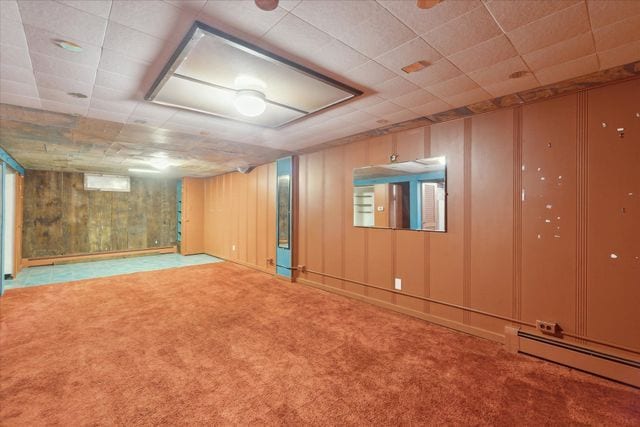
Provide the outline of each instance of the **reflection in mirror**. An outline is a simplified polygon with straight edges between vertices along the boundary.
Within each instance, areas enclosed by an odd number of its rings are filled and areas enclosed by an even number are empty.
[[[446,157],[434,157],[434,158],[372,166],[354,169],[353,174],[353,198],[354,226],[435,231],[442,232],[446,231]]]
[[[282,175],[278,176],[277,189],[278,213],[278,247],[283,248],[290,248],[290,175]]]

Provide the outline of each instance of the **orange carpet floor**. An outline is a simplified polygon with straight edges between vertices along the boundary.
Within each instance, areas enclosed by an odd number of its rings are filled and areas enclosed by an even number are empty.
[[[640,390],[526,356],[508,354],[501,345],[450,330],[357,301],[294,284],[286,284],[270,276],[227,262],[8,291],[0,300],[0,425],[205,425],[253,424],[326,425],[426,425],[557,425],[580,424],[607,425],[640,425]]]

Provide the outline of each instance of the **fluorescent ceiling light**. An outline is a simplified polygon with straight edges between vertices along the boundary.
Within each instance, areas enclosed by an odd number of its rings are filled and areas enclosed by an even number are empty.
[[[128,168],[129,172],[146,173],[157,174],[161,172],[158,170],[145,169],[133,168]]]
[[[361,95],[360,91],[221,31],[196,21],[145,97],[150,102],[192,110],[230,119],[272,128],[279,127],[314,113]]]

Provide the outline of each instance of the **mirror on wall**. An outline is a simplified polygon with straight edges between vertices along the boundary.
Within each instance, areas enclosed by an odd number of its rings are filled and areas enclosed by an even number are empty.
[[[446,232],[446,160],[444,156],[411,161],[363,167],[354,169],[353,174],[353,226],[366,227],[420,230],[442,232]]]
[[[288,249],[290,246],[290,175],[282,175],[278,177],[277,185],[278,221],[278,247]]]

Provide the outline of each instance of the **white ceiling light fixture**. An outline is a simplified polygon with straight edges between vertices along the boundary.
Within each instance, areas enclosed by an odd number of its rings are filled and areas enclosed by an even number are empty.
[[[200,22],[195,22],[145,97],[149,101],[156,103],[195,111],[265,127],[278,128],[309,115],[359,96],[362,92],[349,86]]]

